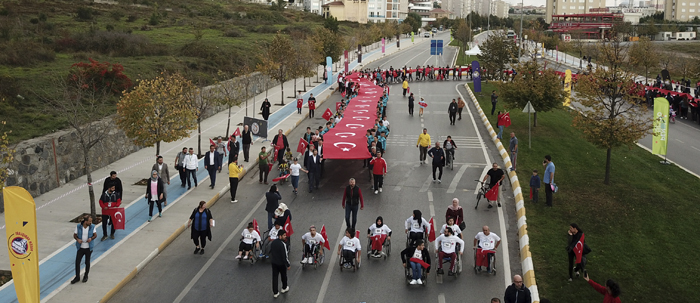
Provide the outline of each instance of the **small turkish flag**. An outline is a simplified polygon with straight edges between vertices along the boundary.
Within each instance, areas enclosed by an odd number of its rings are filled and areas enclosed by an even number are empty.
[[[233,137],[237,137],[241,136],[241,133],[239,128],[237,127],[235,131],[234,131],[232,135]]]
[[[333,115],[333,113],[329,108],[323,113],[322,117],[326,120],[330,120],[330,119]]]
[[[210,145],[212,145],[216,146],[215,142],[210,138],[209,141],[210,139]]]
[[[110,216],[112,220],[112,223],[115,229],[125,230],[125,212],[124,208],[107,208],[102,212],[105,214]]]
[[[490,201],[497,201],[498,195],[498,191],[499,185],[497,182],[496,185],[485,194],[485,198]]]
[[[323,225],[321,230],[321,234],[324,240],[324,247],[329,250],[330,250],[330,244],[329,244],[327,235],[325,225]]]
[[[297,99],[297,108],[302,108],[303,100],[304,99]]]
[[[306,150],[309,144],[307,141],[302,138],[301,137],[297,148],[297,152],[302,153],[304,153]]]
[[[499,125],[503,125],[504,127],[508,127],[511,125],[511,121],[509,113],[504,113],[506,114],[502,114],[499,118]]]
[[[262,235],[259,230],[259,228],[257,220],[254,218],[252,222],[253,224],[254,230],[260,235]]]
[[[430,222],[429,220],[430,228],[430,229],[428,237],[429,242],[434,242],[436,238],[435,233],[435,229],[434,220],[431,216]]]
[[[290,217],[288,216],[286,221],[284,225],[284,229],[286,234],[287,234],[287,237],[290,237],[294,232],[290,221]]]
[[[336,102],[336,111],[338,111],[341,107],[341,102]]]

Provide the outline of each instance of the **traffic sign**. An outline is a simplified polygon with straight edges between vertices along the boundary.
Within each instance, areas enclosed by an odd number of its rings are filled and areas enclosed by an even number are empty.
[[[430,55],[442,55],[443,51],[443,40],[431,40],[431,44]]]

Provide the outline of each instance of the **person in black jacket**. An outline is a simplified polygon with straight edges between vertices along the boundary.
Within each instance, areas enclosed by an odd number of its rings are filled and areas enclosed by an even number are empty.
[[[413,116],[414,106],[414,101],[415,99],[413,93],[410,93],[409,97],[408,98],[408,105],[409,115],[412,116]]]
[[[364,209],[364,203],[362,194],[360,188],[356,186],[356,182],[354,178],[349,178],[349,185],[345,189],[343,196],[342,202],[342,206],[345,210],[345,215],[346,225],[354,230],[356,225],[358,209]],[[351,213],[352,215],[352,221],[350,221]]]
[[[216,150],[216,145],[211,144],[210,147],[210,151],[205,153],[204,160],[205,168],[209,174],[211,183],[209,187],[214,190],[216,179],[216,175],[218,170],[220,170],[222,165],[221,160],[223,160],[219,157],[219,153]]]
[[[404,269],[406,267],[408,262],[412,269],[412,280],[409,284],[423,284],[422,277],[422,271],[424,267],[426,271],[426,274],[429,273],[431,261],[430,254],[424,243],[422,239],[418,239],[420,240],[416,240],[416,247],[410,246],[401,252],[401,257]],[[422,260],[424,264],[416,262],[410,260],[416,258]]]
[[[284,151],[288,148],[290,147],[287,138],[284,134],[282,129],[280,129],[271,142],[272,146],[277,146],[274,148],[280,151],[277,154],[277,158],[278,164],[281,164],[284,159]]]
[[[275,215],[275,210],[279,207],[279,202],[282,198],[277,187],[274,183],[270,188],[270,189],[265,195],[267,201],[265,209],[268,214],[268,230],[272,229],[273,223],[273,219]]]
[[[306,166],[308,171],[309,181],[309,192],[311,193],[314,188],[318,189],[319,184],[320,180],[321,162],[321,158],[318,154],[318,150],[313,149],[312,153],[306,160]]]
[[[427,154],[432,158],[432,166],[433,182],[441,183],[441,179],[443,172],[443,167],[445,163],[445,155],[444,150],[440,147],[440,143],[436,141],[435,147],[430,149]],[[437,179],[435,173],[439,168],[439,175]]]
[[[162,218],[162,206],[161,204],[164,198],[164,183],[160,177],[158,177],[158,172],[155,170],[153,170],[149,181],[147,185],[146,190],[145,197],[149,205],[149,216],[148,221],[151,222],[153,214],[153,207],[156,203],[159,212],[158,216]],[[157,194],[154,197],[153,193]]]
[[[569,281],[573,281],[573,271],[575,270],[576,277],[580,276],[580,271],[586,273],[585,266],[587,262],[586,255],[590,250],[585,243],[585,237],[583,232],[576,223],[571,223],[568,232],[568,239],[569,241],[566,249],[568,253],[569,266],[568,267],[570,276]],[[581,262],[574,265],[576,258],[575,247],[580,240],[583,244]]]
[[[245,125],[241,135],[243,147],[244,159],[245,162],[249,162],[249,156],[250,146],[252,145],[252,141],[251,132],[248,125]]]
[[[524,286],[523,282],[523,278],[519,275],[515,275],[513,278],[513,284],[507,287],[504,298],[504,303],[528,303],[532,302],[530,290]]]
[[[238,141],[237,140],[237,136],[232,136],[228,142],[229,157],[228,158],[228,164],[234,163],[234,159],[237,159],[239,154],[240,149],[240,145]]]
[[[271,105],[267,98],[266,97],[262,104],[260,109],[262,113],[263,118],[267,121],[270,115],[270,111]]]
[[[278,290],[278,276],[281,275],[282,285],[281,293],[285,293],[289,291],[289,287],[287,283],[287,270],[291,269],[291,265],[288,258],[288,251],[286,243],[286,233],[283,229],[278,232],[278,238],[273,241],[270,246],[270,259],[273,275],[273,283],[272,285],[274,297],[277,298],[280,293]]]
[[[454,98],[450,104],[449,103],[448,112],[450,121],[450,125],[455,125],[456,118],[458,109],[458,105],[455,99]]]
[[[206,245],[206,240],[211,241],[212,238],[211,227],[213,227],[214,219],[210,211],[206,206],[206,201],[200,201],[198,207],[194,209],[187,224],[189,228],[191,224],[191,238],[196,246],[194,253],[204,254],[204,248]]]
[[[123,189],[121,180],[117,177],[117,172],[115,171],[110,171],[110,176],[105,179],[102,192],[104,192],[108,190],[111,186],[115,186],[115,191],[121,198],[123,195]]]

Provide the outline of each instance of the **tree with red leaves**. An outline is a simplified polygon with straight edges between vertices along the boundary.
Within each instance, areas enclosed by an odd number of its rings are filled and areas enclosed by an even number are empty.
[[[121,64],[105,62],[99,62],[89,57],[89,63],[81,62],[73,64],[69,75],[68,80],[73,83],[78,85],[83,89],[90,89],[96,91],[105,89],[115,96],[121,96],[121,94],[132,86],[132,82],[127,76],[123,74],[124,68]]]

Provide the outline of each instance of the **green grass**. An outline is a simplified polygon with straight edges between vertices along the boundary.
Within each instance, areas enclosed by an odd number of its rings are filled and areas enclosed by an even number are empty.
[[[614,149],[612,157],[611,185],[602,184],[605,162],[605,151],[595,147],[583,139],[582,133],[571,126],[573,117],[567,110],[559,109],[546,113],[538,113],[538,126],[532,129],[532,149],[528,148],[528,117],[519,109],[513,109],[511,113],[512,125],[504,131],[503,138],[509,138],[508,132],[515,132],[519,139],[518,174],[523,193],[529,193],[529,180],[533,169],[544,171],[542,163],[544,155],[550,154],[557,168],[555,180],[561,191],[554,194],[552,209],[544,207],[544,189],[540,195],[540,204],[534,204],[526,197],[528,232],[540,297],[549,299],[553,302],[602,302],[602,297],[580,278],[568,283],[566,243],[566,232],[570,223],[576,223],[586,232],[586,241],[593,251],[588,256],[587,268],[591,278],[602,285],[608,279],[614,279],[622,286],[622,302],[693,302],[697,301],[695,275],[700,269],[700,261],[694,257],[698,249],[697,235],[700,231],[696,189],[700,186],[700,180],[674,165],[666,166],[659,164],[659,158],[638,147]],[[482,98],[476,95],[483,109],[490,109],[489,94],[484,93]],[[482,84],[482,90],[486,92],[496,89],[494,83]],[[496,116],[489,116],[491,123],[496,126]],[[503,110],[501,101],[497,109]]]
[[[471,64],[471,62],[477,60],[477,58],[478,57],[469,55],[469,56],[464,53],[465,49],[461,47],[461,42],[456,40],[454,40],[448,45],[453,46],[457,46],[461,49],[458,51],[457,62],[456,60],[456,65],[463,66]]]

